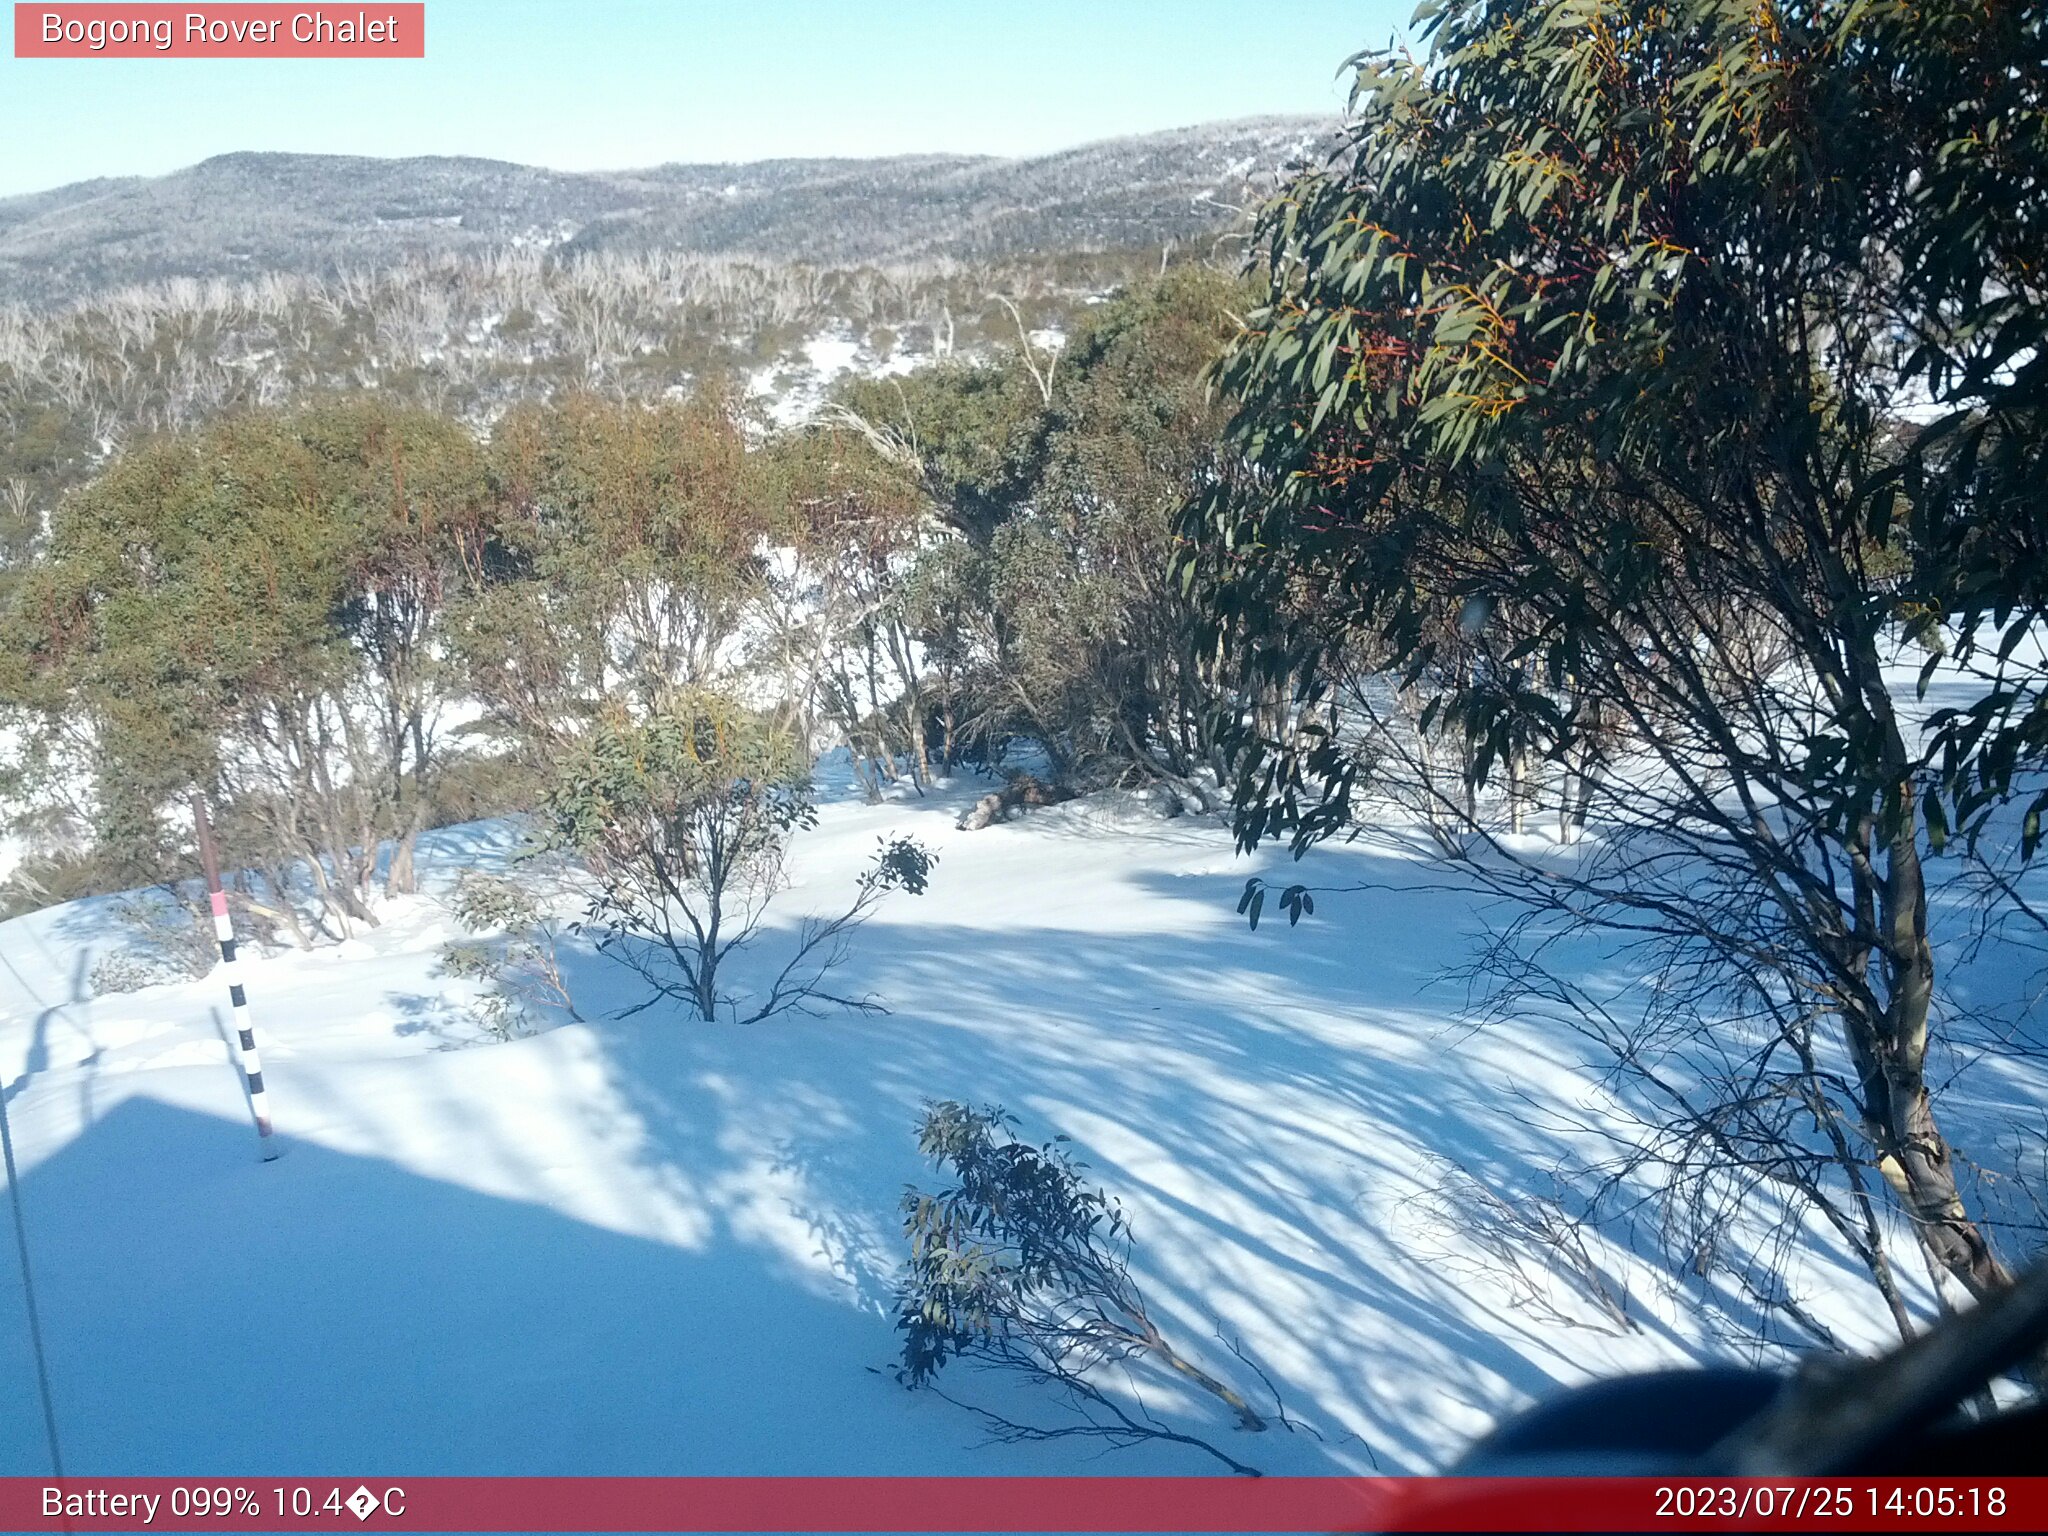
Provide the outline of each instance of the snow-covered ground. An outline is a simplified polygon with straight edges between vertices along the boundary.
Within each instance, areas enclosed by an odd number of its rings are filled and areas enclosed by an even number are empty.
[[[760,404],[775,428],[789,428],[815,417],[833,387],[848,377],[880,378],[909,372],[930,358],[899,350],[885,359],[875,357],[865,343],[844,327],[813,334],[791,355],[755,370],[747,382],[747,396]]]
[[[1316,879],[1382,881],[1293,930],[1273,921],[1250,933],[1233,908],[1248,873],[1295,878],[1283,858],[1238,859],[1222,826],[1098,796],[975,833],[952,828],[976,784],[872,806],[842,795],[802,837],[777,923],[843,905],[880,835],[912,832],[941,854],[928,894],[893,897],[859,938],[847,982],[886,1001],[890,1013],[711,1027],[657,1009],[505,1043],[479,1042],[435,954],[454,926],[431,894],[393,905],[383,926],[343,948],[256,958],[246,970],[284,1156],[260,1163],[215,978],[90,1000],[94,958],[120,939],[103,901],[73,903],[0,925],[0,1055],[65,1455],[72,1473],[868,1474],[1215,1471],[1216,1463],[1174,1444],[1105,1453],[1085,1442],[993,1445],[959,1408],[896,1383],[890,1310],[903,1185],[936,1178],[916,1157],[911,1127],[928,1096],[1006,1104],[1034,1140],[1060,1133],[1130,1211],[1145,1292],[1171,1338],[1269,1405],[1254,1363],[1307,1431],[1246,1435],[1157,1377],[1140,1380],[1151,1409],[1270,1472],[1428,1471],[1504,1411],[1582,1376],[1696,1356],[1705,1346],[1689,1313],[1638,1273],[1631,1284],[1641,1332],[1613,1331],[1565,1286],[1542,1315],[1476,1266],[1420,1198],[1451,1158],[1495,1190],[1540,1189],[1558,1155],[1533,1108],[1599,1109],[1603,1091],[1555,1030],[1457,1027],[1458,990],[1438,984],[1489,918],[1474,898],[1443,889],[1395,844],[1314,854]],[[431,887],[507,857],[514,829],[480,823],[434,833],[420,855]],[[46,1464],[34,1393],[0,1398],[0,1473],[34,1474]],[[961,1373],[948,1389],[1044,1424],[1064,1411],[1044,1389]],[[623,971],[578,951],[570,973],[583,1012],[597,1018],[635,999]],[[0,1374],[30,1381],[21,1292],[11,1259],[0,1267]],[[1872,1311],[1846,1283],[1828,1315],[1854,1340],[1883,1340]],[[2003,1090],[2048,1105],[2048,1088],[2031,1079]]]

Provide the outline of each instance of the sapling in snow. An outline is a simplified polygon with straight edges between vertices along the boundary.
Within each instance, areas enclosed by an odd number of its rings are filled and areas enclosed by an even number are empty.
[[[741,996],[728,985],[729,961],[758,936],[770,902],[785,887],[787,850],[795,831],[815,824],[805,754],[794,730],[714,693],[698,691],[676,696],[645,718],[604,720],[567,753],[543,809],[546,842],[579,858],[593,884],[583,923],[601,951],[626,965],[649,989],[634,1011],[668,998],[703,1019],[754,1022],[779,1013],[831,1006],[879,1012],[874,999],[834,991],[828,978],[850,955],[850,937],[891,890],[919,894],[926,888],[935,856],[912,837],[884,837],[847,908],[800,924],[793,952],[767,986]]]
[[[922,1153],[958,1177],[955,1186],[935,1194],[911,1186],[901,1202],[911,1253],[896,1315],[903,1342],[901,1380],[913,1387],[928,1386],[951,1359],[962,1358],[1057,1385],[1081,1415],[1080,1422],[1049,1429],[1019,1424],[984,1409],[972,1408],[1003,1439],[1043,1439],[1090,1434],[1120,1445],[1154,1437],[1197,1446],[1244,1474],[1257,1473],[1199,1437],[1177,1432],[1104,1390],[1098,1381],[1105,1370],[1142,1361],[1164,1367],[1228,1405],[1243,1430],[1267,1427],[1241,1394],[1185,1357],[1163,1336],[1128,1268],[1131,1228],[1119,1203],[1081,1178],[1081,1168],[1056,1141],[1035,1147],[1016,1138],[1013,1118],[994,1105],[976,1111],[953,1101],[927,1102],[917,1135]]]
[[[507,877],[470,870],[459,879],[452,903],[457,920],[476,938],[445,944],[440,956],[443,974],[482,982],[485,988],[472,1007],[486,1032],[503,1041],[531,1031],[539,1021],[555,1013],[570,1021],[580,1021],[557,954],[558,927],[534,892]]]

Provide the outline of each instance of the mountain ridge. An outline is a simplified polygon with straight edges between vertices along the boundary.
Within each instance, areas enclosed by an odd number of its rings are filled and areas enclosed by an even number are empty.
[[[835,265],[1000,257],[1022,252],[1117,248],[1215,236],[1288,164],[1314,153],[1335,122],[1317,117],[1261,117],[1099,141],[1043,155],[1008,157],[932,153],[881,157],[798,157],[742,162],[670,162],[623,171],[566,172],[477,156],[375,157],[236,150],[159,177],[109,177],[0,199],[0,301],[53,307],[140,282],[278,272],[322,274],[441,254],[532,246],[562,253],[663,248]]]

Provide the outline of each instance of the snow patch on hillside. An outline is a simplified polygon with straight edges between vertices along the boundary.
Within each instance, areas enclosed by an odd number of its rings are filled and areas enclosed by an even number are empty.
[[[834,387],[848,377],[884,377],[906,373],[931,359],[897,349],[886,358],[878,358],[865,340],[844,331],[824,331],[808,337],[799,347],[774,363],[756,369],[748,378],[747,393],[778,429],[798,425],[814,418]]]

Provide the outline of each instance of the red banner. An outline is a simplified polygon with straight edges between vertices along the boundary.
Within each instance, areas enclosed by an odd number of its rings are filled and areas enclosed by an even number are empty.
[[[307,5],[248,3],[182,5],[153,3],[14,4],[14,43],[17,58],[424,58],[425,4],[372,2],[367,4]]]
[[[1650,1531],[2040,1531],[2048,1528],[2048,1477],[1997,1479],[1826,1479],[1556,1478],[1534,1479],[996,1477],[978,1478],[378,1478],[312,1479],[0,1478],[0,1528],[10,1531],[333,1531],[932,1532],[1029,1531],[1053,1532]]]

